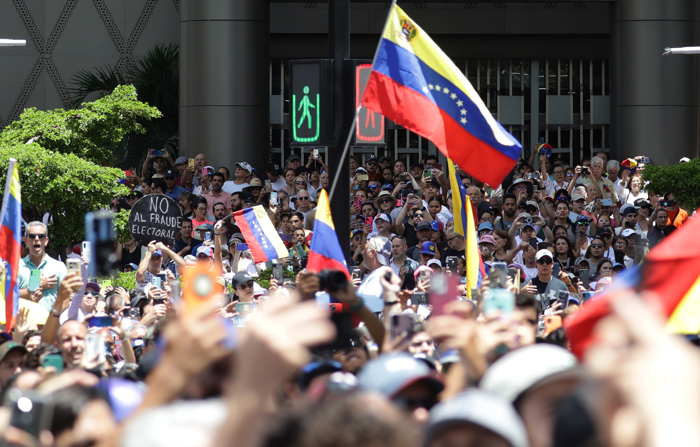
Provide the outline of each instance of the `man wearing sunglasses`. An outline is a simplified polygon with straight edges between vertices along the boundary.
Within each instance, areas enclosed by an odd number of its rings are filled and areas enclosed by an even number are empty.
[[[29,254],[23,258],[23,265],[20,269],[19,276],[20,297],[26,299],[37,302],[50,312],[56,299],[59,287],[67,273],[66,265],[47,255],[46,248],[49,242],[48,229],[44,223],[37,221],[29,223],[26,227],[24,240]],[[41,274],[37,289],[30,290],[30,279],[32,270],[39,270]],[[36,284],[31,284],[33,288]]]
[[[537,266],[537,276],[533,277],[523,285],[524,288],[529,285],[535,286],[536,290],[529,291],[534,294],[538,304],[540,314],[553,303],[556,301],[559,290],[564,290],[568,291],[568,288],[564,282],[558,279],[553,276],[553,254],[548,250],[542,249],[537,252],[535,257]]]

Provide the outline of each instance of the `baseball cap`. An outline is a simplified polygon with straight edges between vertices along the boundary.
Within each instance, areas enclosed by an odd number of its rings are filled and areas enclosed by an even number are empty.
[[[91,288],[97,291],[98,292],[101,290],[99,285],[95,282],[88,282],[85,286],[86,290],[87,288]]]
[[[433,220],[430,224],[433,231],[438,231],[442,229],[442,224],[441,222],[437,220]]]
[[[374,155],[370,155],[365,159],[365,163],[366,163],[370,161],[377,161],[377,157]]]
[[[680,163],[687,163],[691,160],[687,157],[682,157],[679,162]]]
[[[200,254],[204,254],[208,257],[210,257],[212,256],[212,252],[211,248],[207,246],[202,245],[198,247],[196,251],[196,256],[199,256]]]
[[[544,257],[548,257],[553,260],[553,256],[552,252],[546,249],[540,249],[536,254],[536,261],[538,261],[542,258]]]
[[[200,230],[209,231],[214,231],[214,227],[212,224],[208,223],[204,223],[194,228],[194,231],[202,231]]]
[[[528,437],[526,429],[522,420],[510,402],[498,395],[475,388],[470,388],[437,405],[431,409],[429,418],[425,431],[424,445],[429,445],[434,438],[445,429],[465,425],[475,425],[498,435],[504,439],[513,447],[528,447]]]
[[[429,266],[436,265],[436,266],[441,268],[442,266],[441,261],[438,259],[432,259],[428,261],[426,265]]]
[[[213,173],[217,171],[216,170],[213,166],[206,166],[204,167],[203,168],[203,172],[206,172],[208,176],[209,175],[213,175]]]
[[[236,166],[241,168],[242,169],[246,170],[249,174],[252,173],[253,169],[251,165],[249,163],[245,162],[238,162],[240,163],[236,163]]]
[[[366,174],[368,173],[366,169],[362,167],[358,167],[355,171],[355,174],[362,173]]]
[[[620,208],[620,213],[623,217],[624,216],[631,213],[637,214],[637,209],[634,205],[630,204],[626,204]]]
[[[429,222],[425,221],[422,221],[417,225],[416,230],[417,231],[423,230],[425,229],[432,230],[431,224]]]
[[[274,163],[270,163],[269,165],[268,163],[267,171],[274,175],[280,175],[284,173],[284,171],[280,165]]]
[[[390,161],[390,159],[388,157],[384,156],[380,157],[379,156],[378,162],[380,163],[384,161]]]
[[[636,235],[636,233],[634,230],[630,229],[626,229],[621,232],[621,236],[625,238],[630,237],[628,236]]]
[[[574,264],[574,266],[578,266],[582,264],[582,263],[586,263],[587,265],[591,265],[590,264],[587,259],[583,257],[578,257],[580,258],[577,258]]]
[[[484,222],[480,224],[479,223],[478,231],[485,230],[483,229],[493,230],[493,225],[489,222]]]
[[[530,206],[536,208],[538,208],[538,205],[536,201],[532,200],[528,200],[527,202],[526,200],[526,206]]]
[[[289,158],[285,161],[288,163],[293,160],[301,160],[299,156],[293,153],[288,157]]]
[[[577,364],[575,356],[565,349],[551,344],[534,344],[509,352],[491,365],[487,370],[480,382],[480,388],[499,395],[509,401],[514,403],[525,391],[546,380],[552,380],[568,373],[572,373]]]
[[[391,245],[390,241],[386,237],[380,236],[375,236],[367,243],[368,248],[377,251],[377,258],[379,262],[383,265],[388,265],[391,258]]]
[[[415,163],[411,165],[409,170],[412,170],[414,167],[418,167],[422,169],[424,168],[424,165],[420,163]]]
[[[22,345],[13,341],[8,341],[1,345],[0,346],[0,362],[2,362],[9,353],[13,351],[18,351],[23,353],[21,354],[27,354],[27,349]]]
[[[124,267],[127,268],[125,267],[130,267],[134,269],[134,270],[138,270],[138,266],[134,263],[129,263]]]
[[[362,369],[358,375],[359,389],[366,391],[374,391],[391,398],[410,385],[421,381],[433,392],[437,394],[443,390],[444,385],[431,370],[427,364],[406,353],[392,353],[382,355],[368,362]]]
[[[178,174],[171,170],[168,170],[163,176],[163,178],[176,178]]]
[[[237,272],[233,277],[231,281],[232,287],[236,288],[247,282],[249,282],[253,280],[253,279],[248,273],[244,272]]]
[[[361,229],[358,228],[351,230],[351,238],[355,236],[356,234],[360,234],[364,231]]]
[[[246,240],[245,239],[241,233],[235,233],[230,237],[229,241],[229,245],[234,242],[241,243],[242,243]]]
[[[158,250],[155,250],[151,256],[154,257],[152,256],[157,256],[162,257],[162,251],[160,249],[156,249]]]
[[[597,230],[596,235],[608,234],[612,234],[612,231],[607,227],[602,227]]]
[[[433,255],[435,254],[435,250],[436,248],[434,243],[430,241],[427,241],[422,243],[420,251],[421,254],[426,254]]]
[[[377,219],[381,219],[387,222],[391,222],[391,220],[389,216],[388,215],[384,213],[381,213],[376,216],[375,215],[374,221],[376,222]]]
[[[315,361],[307,364],[301,368],[299,382],[300,390],[306,390],[314,378],[324,374],[342,371],[343,365],[337,361],[329,360],[322,360],[320,361]]]
[[[634,206],[638,208],[651,208],[651,203],[646,200],[642,198],[638,199],[637,198],[634,202]]]
[[[548,158],[552,156],[552,151],[553,147],[550,145],[545,143],[545,144],[540,145],[538,149],[539,149],[540,155],[544,155]]]
[[[487,243],[494,244],[495,246],[495,241],[492,235],[486,234],[484,235],[482,235],[479,240],[479,243]]]
[[[178,157],[175,162],[176,167],[178,165],[187,164],[188,162],[188,158],[186,157]]]
[[[585,200],[585,197],[580,194],[576,193],[574,193],[571,199],[572,201]]]

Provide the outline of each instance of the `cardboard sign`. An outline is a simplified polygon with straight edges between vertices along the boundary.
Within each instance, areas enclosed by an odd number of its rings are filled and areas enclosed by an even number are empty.
[[[145,196],[136,202],[130,211],[129,222],[129,230],[136,241],[145,246],[152,241],[158,241],[167,244],[172,244],[181,228],[183,217],[182,212],[176,201],[163,194],[151,194]]]

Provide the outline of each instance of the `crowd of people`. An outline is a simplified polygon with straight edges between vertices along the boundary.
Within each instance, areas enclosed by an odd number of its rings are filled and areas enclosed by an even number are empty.
[[[51,256],[49,226],[37,221],[24,225],[19,309],[13,329],[0,333],[0,438],[9,445],[36,446],[190,446],[235,444],[245,446],[511,446],[515,447],[700,445],[696,419],[700,414],[700,354],[691,343],[666,333],[658,315],[631,291],[620,292],[612,303],[612,314],[598,325],[598,341],[581,360],[569,352],[564,321],[600,294],[619,274],[642,263],[647,253],[693,216],[674,201],[673,190],[660,197],[647,191],[642,172],[649,159],[643,156],[619,162],[600,152],[574,166],[554,157],[548,145],[539,145],[528,159],[521,159],[501,185],[484,185],[455,165],[475,215],[477,239],[465,238],[463,229],[455,228],[453,193],[447,167],[433,154],[413,163],[370,155],[349,157],[350,173],[337,173],[313,150],[305,161],[293,153],[283,165],[270,163],[264,170],[241,160],[232,170],[210,166],[205,155],[175,158],[166,151],[150,150],[141,170],[130,169],[125,182],[132,192],[113,201],[113,210],[129,209],[145,195],[164,194],[178,202],[184,217],[176,240],[139,244],[135,238],[115,245],[116,269],[134,274],[135,288],[113,287],[109,279],[89,275],[94,256],[78,246],[58,259]],[[337,237],[350,251],[348,272],[307,270],[317,199],[336,174],[350,182],[351,234]],[[232,212],[262,205],[289,252],[286,257],[256,264]],[[478,287],[468,289],[466,248],[477,243],[485,274]],[[211,277],[212,287],[206,291],[187,275],[195,271]]]

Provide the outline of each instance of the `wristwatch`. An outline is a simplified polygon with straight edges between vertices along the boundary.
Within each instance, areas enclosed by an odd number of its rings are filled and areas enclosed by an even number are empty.
[[[50,312],[50,316],[56,317],[56,318],[60,317],[61,311],[57,309],[53,308],[52,308]]]

